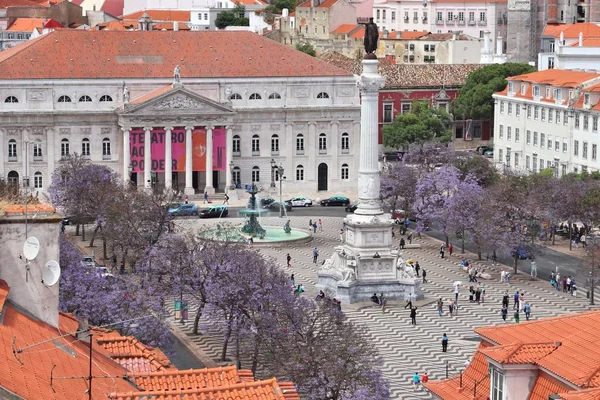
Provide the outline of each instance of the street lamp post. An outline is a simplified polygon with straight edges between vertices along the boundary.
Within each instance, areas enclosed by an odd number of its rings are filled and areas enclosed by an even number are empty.
[[[505,157],[506,161],[505,166],[505,175],[510,167],[510,153],[507,152],[507,153]]]
[[[152,169],[151,172],[151,187],[153,192],[155,192],[156,191],[157,181],[158,176],[156,171]]]
[[[273,159],[272,158],[270,162],[271,168],[271,182],[270,187],[272,188],[276,187],[275,183],[275,179],[276,161]]]
[[[285,178],[284,173],[284,169],[281,165],[277,166],[274,160],[271,160],[272,170],[272,174],[273,176],[276,172],[279,182],[279,190],[280,212],[280,218],[284,218],[284,214],[285,206],[282,199],[282,182]]]
[[[133,186],[132,176],[133,170],[133,165],[130,163],[127,168],[128,173],[129,181],[130,186]]]

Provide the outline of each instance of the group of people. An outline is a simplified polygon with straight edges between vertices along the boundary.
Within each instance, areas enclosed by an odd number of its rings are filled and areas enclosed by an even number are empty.
[[[562,290],[565,293],[569,293],[573,296],[576,296],[577,287],[574,280],[571,276],[565,277],[561,277],[560,273],[556,273],[552,272],[550,278],[550,282],[553,287],[558,291]]]
[[[377,293],[374,293],[373,297],[372,295],[370,300],[382,308],[382,312],[385,312],[385,308],[387,304],[387,299],[382,292],[380,296],[377,296]]]
[[[337,300],[336,298],[332,298],[326,295],[323,291],[324,290],[320,290],[319,294],[316,296],[315,300],[318,301],[324,301],[327,303],[331,302],[334,305],[341,311],[341,301]]]
[[[320,219],[313,221],[311,218],[309,221],[309,230],[312,229],[313,231],[313,233],[317,233],[317,228],[321,233],[323,230],[323,224],[321,219],[319,218]]]
[[[524,313],[527,321],[529,321],[531,314],[531,305],[525,301],[524,297],[524,293],[517,290],[513,296],[513,303],[514,319],[515,323],[520,323],[520,313]],[[506,322],[508,314],[509,300],[510,296],[508,290],[504,294],[502,300],[502,304],[501,315],[504,322]]]
[[[510,284],[510,281],[511,275],[509,271],[503,269],[501,272],[500,277],[500,283]]]
[[[485,288],[478,284],[477,286],[470,286],[469,291],[469,301],[472,302],[476,302],[478,303],[485,302]]]
[[[457,302],[451,299],[448,299],[447,305],[448,309],[448,313],[450,317],[451,316],[456,315],[457,309]],[[441,318],[444,314],[443,310],[444,304],[442,298],[440,298],[437,302],[437,308],[438,314]]]

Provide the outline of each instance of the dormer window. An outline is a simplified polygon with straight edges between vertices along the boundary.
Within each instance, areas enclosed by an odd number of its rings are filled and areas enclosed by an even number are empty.
[[[509,81],[508,84],[508,93],[514,93],[514,83],[511,81]]]
[[[526,84],[522,84],[521,87],[521,94],[524,95],[525,95],[527,90],[527,86]]]
[[[584,93],[584,104],[585,106],[589,106],[590,104],[590,96],[587,92],[585,95]]]
[[[547,87],[549,88],[546,88],[546,96],[544,96],[548,99],[552,98],[551,97],[551,88]]]
[[[538,85],[534,85],[533,88],[533,96],[536,97],[540,97],[540,87]]]
[[[572,99],[573,97],[573,90],[569,90],[569,99]]]
[[[559,101],[562,100],[562,90],[560,89],[554,89],[554,99]]]

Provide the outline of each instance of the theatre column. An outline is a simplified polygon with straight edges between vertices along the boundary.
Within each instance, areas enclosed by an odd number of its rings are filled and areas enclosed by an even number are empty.
[[[167,190],[172,189],[172,133],[173,127],[165,127],[165,166],[164,170],[165,176],[165,189]]]
[[[130,150],[130,129],[125,129],[124,127],[123,132],[123,178],[125,183],[129,183],[130,179],[130,173],[129,168],[131,163]]]
[[[192,178],[193,174],[192,170],[193,166],[192,160],[193,154],[192,133],[194,127],[190,126],[185,127],[186,131],[186,154],[185,177],[185,187],[184,192],[187,196],[195,193],[193,186],[193,180]]]
[[[145,127],[144,130],[145,134],[144,135],[144,186],[147,190],[151,188],[151,172],[152,168],[151,145],[151,135],[152,127]]]
[[[210,127],[206,127],[206,184],[205,191],[209,194],[214,194],[213,179],[213,126],[208,126]]]
[[[233,150],[233,130],[232,126],[227,126],[226,129],[226,191],[234,188],[232,180],[232,168],[231,170],[232,165],[233,155],[232,156]]]

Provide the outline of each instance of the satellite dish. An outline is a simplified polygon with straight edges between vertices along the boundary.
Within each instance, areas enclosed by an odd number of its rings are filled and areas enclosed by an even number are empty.
[[[59,280],[61,271],[60,266],[58,262],[54,260],[49,260],[43,268],[43,283],[48,286],[52,286],[56,284]]]
[[[39,252],[40,245],[39,240],[35,237],[30,237],[26,239],[26,240],[23,247],[23,252],[26,259],[30,261],[35,259],[37,256]]]

